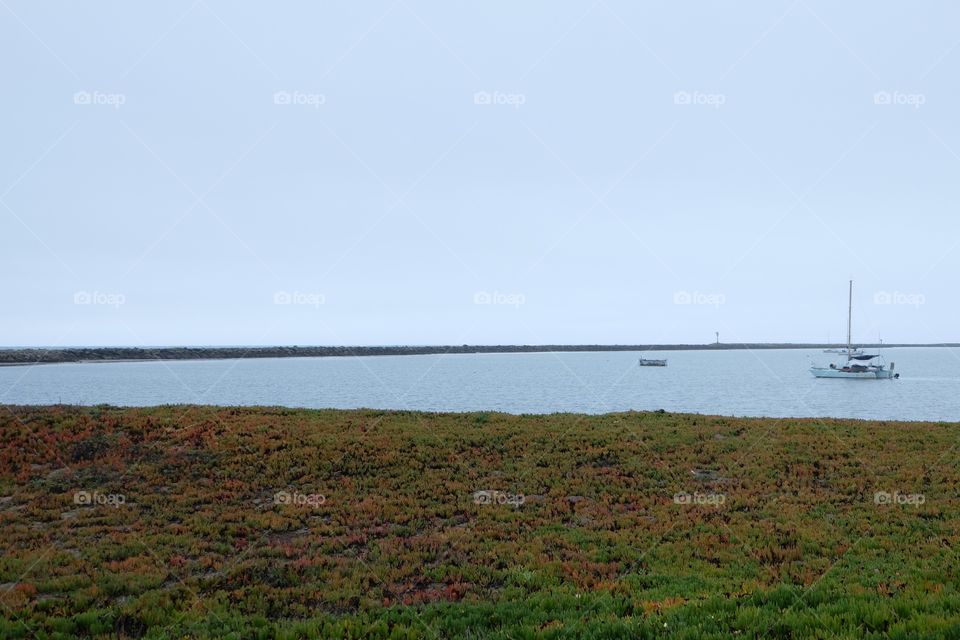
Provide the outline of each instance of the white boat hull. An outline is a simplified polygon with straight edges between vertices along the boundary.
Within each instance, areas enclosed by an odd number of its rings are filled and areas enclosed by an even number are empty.
[[[885,369],[880,369],[868,371],[859,371],[857,372],[825,367],[811,367],[811,373],[818,378],[838,378],[861,379],[892,379],[895,375],[891,370]]]

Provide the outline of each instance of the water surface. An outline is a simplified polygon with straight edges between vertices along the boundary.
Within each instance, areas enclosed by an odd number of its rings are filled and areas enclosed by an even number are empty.
[[[667,368],[636,366],[640,352],[583,352],[472,354],[338,358],[283,358],[231,360],[77,363],[0,368],[0,404],[104,403],[129,406],[188,403],[306,407],[410,409],[433,411],[502,411],[514,413],[602,412],[664,409],[670,411],[743,416],[813,416],[903,420],[960,421],[960,352],[950,348],[893,348],[884,350],[886,359],[894,361],[902,379],[892,381],[815,379],[808,372],[811,361],[826,365],[833,356],[814,350],[757,350],[644,352],[643,357],[669,359]]]

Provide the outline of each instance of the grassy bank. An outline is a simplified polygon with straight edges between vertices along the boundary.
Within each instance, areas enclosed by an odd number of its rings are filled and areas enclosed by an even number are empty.
[[[190,407],[134,409],[0,407],[0,605],[0,637],[189,637],[484,638],[960,637],[958,473],[955,448],[960,438],[955,424],[717,418],[663,413],[534,416]]]

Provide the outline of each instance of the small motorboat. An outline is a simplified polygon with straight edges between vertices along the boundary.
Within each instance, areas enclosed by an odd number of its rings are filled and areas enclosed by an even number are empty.
[[[849,349],[843,348],[832,348],[824,349],[822,353],[839,354],[865,355],[862,349],[855,347]]]
[[[663,367],[667,366],[667,359],[649,359],[641,357],[638,363],[640,367],[649,366]]]

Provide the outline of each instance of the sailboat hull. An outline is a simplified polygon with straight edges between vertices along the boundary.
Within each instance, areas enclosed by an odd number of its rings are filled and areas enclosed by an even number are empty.
[[[838,378],[861,379],[893,379],[894,373],[887,369],[882,369],[870,371],[855,372],[853,371],[845,371],[824,367],[811,367],[811,373],[818,378]]]

